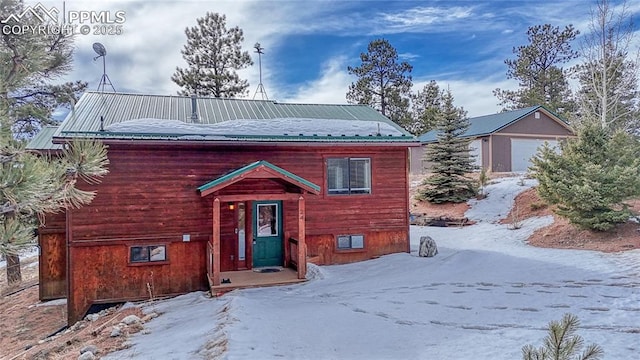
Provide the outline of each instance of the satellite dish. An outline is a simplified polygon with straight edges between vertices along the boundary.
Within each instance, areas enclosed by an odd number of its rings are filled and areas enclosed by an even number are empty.
[[[102,57],[103,61],[103,74],[101,78],[100,82],[98,86],[98,90],[102,89],[101,92],[104,92],[105,85],[109,84],[112,88],[115,93],[115,89],[112,84],[106,73],[106,49],[100,42],[95,42],[92,46],[94,51],[99,55],[93,58],[95,62],[98,58]]]
[[[97,42],[95,43],[93,43],[93,50],[99,55],[96,59],[101,56],[106,56],[106,50],[104,46],[101,43]]]

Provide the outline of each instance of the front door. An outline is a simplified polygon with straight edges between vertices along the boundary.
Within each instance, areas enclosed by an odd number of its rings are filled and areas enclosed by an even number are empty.
[[[283,266],[283,250],[282,217],[282,201],[253,201],[253,227],[254,231],[253,238],[253,267],[278,266]]]

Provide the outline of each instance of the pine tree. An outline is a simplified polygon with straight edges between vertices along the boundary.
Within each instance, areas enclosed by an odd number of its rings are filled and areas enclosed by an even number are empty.
[[[413,122],[409,126],[407,130],[415,135],[420,135],[432,130],[435,126],[435,121],[438,113],[442,107],[442,100],[444,91],[440,89],[436,81],[432,80],[416,93],[412,94],[411,101],[412,99],[411,110]]]
[[[580,355],[578,353],[585,343],[582,337],[576,334],[579,324],[579,319],[574,315],[566,313],[560,322],[554,321],[550,322],[548,328],[548,334],[544,341],[544,345],[537,349],[531,345],[526,345],[522,349],[523,360],[599,360],[604,354],[602,348],[595,344],[589,345]]]
[[[572,138],[560,143],[561,154],[545,145],[533,159],[532,176],[539,181],[538,192],[541,198],[551,204],[557,204],[556,213],[579,227],[592,230],[605,231],[612,229],[617,224],[627,222],[632,213],[624,201],[640,195],[640,142],[630,134],[619,131],[614,133],[602,128],[596,123],[589,123],[579,130],[577,138]]]
[[[435,203],[452,202],[456,203],[463,202],[476,195],[477,186],[474,180],[466,176],[475,169],[474,161],[469,149],[470,139],[461,137],[469,127],[469,122],[464,110],[453,105],[453,97],[450,91],[446,91],[443,96],[443,108],[437,115],[436,130],[438,131],[437,142],[428,146],[425,153],[425,161],[433,163],[432,170],[433,174],[424,181],[424,186],[417,195],[417,199]]]
[[[7,277],[9,285],[21,281],[19,250],[34,243],[34,232],[42,215],[85,204],[93,198],[93,192],[83,191],[75,187],[77,181],[94,182],[106,173],[107,160],[105,146],[93,141],[79,141],[67,146],[60,158],[47,158],[25,151],[23,133],[19,130],[24,119],[38,119],[50,121],[51,109],[27,94],[36,89],[51,89],[57,86],[48,84],[47,80],[65,73],[70,70],[71,53],[67,47],[58,47],[50,42],[50,35],[37,32],[16,34],[10,31],[3,31],[0,46],[0,58],[3,62],[0,68],[0,252],[7,258]],[[22,13],[22,2],[8,1],[2,3],[3,19],[10,13]],[[67,98],[53,91],[49,96]],[[60,42],[68,43],[71,38],[59,38]],[[36,21],[27,17],[20,21]]]
[[[580,88],[578,94],[580,116],[576,119],[582,122],[589,121],[596,121],[604,128],[614,130],[621,129],[632,133],[640,128],[640,102],[638,88],[638,74],[639,66],[638,59],[630,54],[635,35],[633,23],[627,4],[623,3],[618,7],[613,7],[609,0],[597,0],[596,8],[592,9],[590,31],[584,38],[581,47],[581,54],[584,61],[576,67]]]
[[[493,93],[500,101],[505,110],[513,110],[538,105],[543,105],[552,111],[566,118],[566,115],[574,112],[575,106],[567,79],[567,71],[561,67],[579,55],[571,47],[571,43],[579,33],[571,24],[561,31],[559,27],[553,27],[549,24],[531,26],[526,33],[530,44],[512,48],[518,58],[504,60],[507,67],[507,78],[519,81],[519,89],[514,91],[497,89]]]
[[[411,122],[409,110],[412,81],[410,74],[413,68],[408,62],[399,62],[397,51],[386,39],[377,39],[369,43],[367,53],[361,53],[360,57],[362,64],[358,67],[348,67],[348,73],[358,77],[356,82],[350,85],[346,96],[349,103],[365,104],[371,106],[405,129],[409,128],[408,124]]]
[[[38,26],[43,25],[40,19],[35,18],[31,13],[27,12],[18,25],[13,23],[2,24],[2,39],[0,45],[0,81],[12,81],[16,67],[22,67],[31,74],[27,82],[15,85],[10,92],[3,91],[0,95],[8,103],[10,114],[13,120],[12,131],[17,137],[28,138],[34,135],[45,125],[53,124],[52,113],[58,109],[71,107],[78,99],[80,95],[86,88],[87,84],[81,81],[53,84],[51,81],[69,72],[72,64],[73,36],[64,33],[20,31],[11,31],[11,26],[15,25],[26,26]],[[0,3],[0,18],[5,19],[11,14],[23,14],[24,6],[22,1],[8,0]],[[27,68],[31,60],[37,58],[39,64],[37,68]],[[3,89],[7,86],[0,85]]]
[[[242,51],[241,45],[244,40],[243,32],[238,26],[228,29],[226,27],[226,16],[215,13],[207,12],[205,16],[197,19],[197,27],[186,28],[187,43],[181,52],[188,65],[186,69],[178,67],[170,79],[182,88],[177,94],[188,96],[194,94],[202,96],[227,97],[236,97],[246,95],[249,84],[247,80],[241,80],[236,72],[253,64],[248,51]]]

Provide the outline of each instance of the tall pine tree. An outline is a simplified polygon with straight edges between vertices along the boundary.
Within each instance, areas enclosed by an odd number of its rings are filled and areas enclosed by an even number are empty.
[[[53,112],[60,108],[70,108],[78,99],[80,95],[86,88],[86,82],[79,81],[55,84],[52,81],[68,73],[72,66],[73,36],[64,33],[23,31],[12,30],[12,26],[32,26],[36,27],[44,25],[42,21],[30,12],[28,12],[20,19],[20,23],[15,23],[11,20],[5,24],[0,24],[2,28],[0,50],[0,80],[6,84],[0,84],[1,90],[0,95],[8,107],[9,114],[12,119],[11,131],[19,138],[30,138],[45,125],[55,124],[52,118]],[[7,0],[0,3],[0,19],[7,19],[10,14],[21,14],[25,11],[23,1],[13,0]],[[14,82],[16,66],[31,73],[28,81],[18,84]],[[39,64],[38,68],[25,68],[37,59]],[[12,82],[11,91],[7,91],[7,82]]]
[[[241,45],[244,40],[243,31],[237,26],[227,30],[226,23],[226,16],[215,13],[207,12],[204,17],[197,19],[198,26],[186,29],[187,43],[181,52],[189,68],[177,68],[171,79],[182,88],[178,93],[182,95],[189,95],[194,94],[202,96],[225,97],[236,97],[246,95],[249,84],[247,80],[241,80],[236,71],[247,67],[253,64],[248,51],[242,51]]]
[[[408,127],[408,131],[415,135],[421,135],[431,130],[435,127],[435,123],[438,113],[442,107],[442,100],[444,93],[435,80],[432,80],[423,87],[424,88],[411,96],[411,110],[413,122]]]
[[[349,103],[365,104],[371,106],[396,123],[409,131],[410,115],[409,111],[412,79],[410,74],[413,68],[409,63],[399,61],[397,50],[385,39],[372,40],[368,46],[367,53],[360,54],[361,65],[357,67],[348,67],[349,74],[356,75],[358,80],[350,85],[346,96]]]
[[[575,106],[567,79],[567,71],[562,66],[579,55],[571,47],[571,43],[579,33],[570,25],[563,30],[558,27],[553,27],[549,24],[531,26],[526,33],[530,44],[512,48],[517,59],[508,59],[504,61],[508,68],[506,78],[518,80],[519,90],[494,90],[494,94],[499,100],[505,110],[514,110],[531,106],[542,105],[565,118],[569,114],[573,113]]]
[[[102,144],[92,141],[79,141],[66,146],[62,156],[58,158],[48,158],[25,151],[24,133],[34,131],[43,123],[51,121],[51,107],[57,102],[71,101],[73,90],[66,85],[51,85],[48,80],[67,73],[70,69],[72,57],[71,48],[71,38],[39,32],[14,32],[7,28],[15,24],[2,25],[2,41],[0,45],[0,58],[2,62],[0,69],[0,251],[7,259],[7,277],[9,285],[21,281],[19,250],[34,243],[34,231],[38,224],[38,220],[43,214],[54,212],[88,203],[93,197],[93,192],[82,191],[75,186],[78,181],[93,182],[106,173],[106,149]],[[23,4],[19,1],[2,1],[0,18],[6,19],[9,14],[23,14]],[[31,13],[27,12],[22,22],[38,24]],[[40,100],[46,98],[54,99],[43,104]]]
[[[467,176],[475,169],[474,160],[469,148],[471,139],[461,137],[469,127],[469,122],[465,111],[461,108],[456,108],[453,104],[453,96],[449,90],[444,93],[442,101],[442,110],[437,113],[436,121],[437,141],[427,147],[425,154],[425,160],[433,164],[431,169],[433,174],[424,180],[424,186],[417,195],[417,199],[437,203],[451,202],[458,203],[467,201],[478,193],[476,181]]]

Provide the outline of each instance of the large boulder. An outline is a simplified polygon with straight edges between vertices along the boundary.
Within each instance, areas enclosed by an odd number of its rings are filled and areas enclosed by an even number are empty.
[[[431,237],[427,236],[422,236],[420,239],[419,256],[422,257],[431,257],[435,256],[438,252],[436,242]]]

